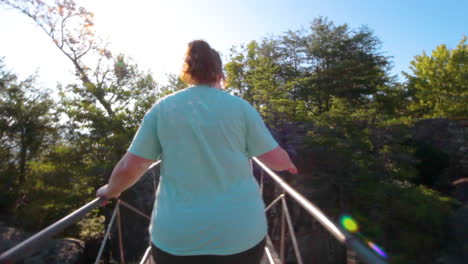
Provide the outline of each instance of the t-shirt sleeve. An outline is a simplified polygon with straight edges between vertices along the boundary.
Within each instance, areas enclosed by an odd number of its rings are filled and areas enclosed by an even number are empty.
[[[271,134],[257,110],[249,104],[247,102],[246,113],[246,149],[248,157],[254,157],[263,154],[272,150],[278,146],[278,144]]]
[[[134,137],[132,142],[128,150],[131,153],[149,160],[158,160],[160,156],[161,152],[161,147],[159,139],[157,133],[157,106],[155,105],[146,113],[140,126]]]

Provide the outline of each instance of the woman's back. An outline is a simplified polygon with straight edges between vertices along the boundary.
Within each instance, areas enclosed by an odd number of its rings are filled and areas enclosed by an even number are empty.
[[[250,170],[249,158],[271,150],[278,145],[268,131],[256,110],[245,101],[220,90],[204,85],[199,85],[178,92],[159,101],[148,113],[129,151],[140,156],[154,159],[158,151],[162,160],[161,177],[151,230],[153,243],[161,249],[175,255],[219,254],[224,255],[236,253],[247,249],[255,245],[265,237],[267,228],[263,202],[259,193],[259,188]],[[155,148],[145,136],[138,140],[140,135],[157,135]]]
[[[199,197],[198,192],[202,192],[205,197],[216,199],[218,195],[232,189],[232,185],[244,180],[250,174],[245,170],[248,159],[245,153],[246,142],[243,105],[240,99],[230,95],[225,92],[205,86],[197,86],[185,90],[167,98],[160,103],[158,118],[158,134],[164,153],[162,173],[167,176],[167,184],[173,185],[175,190],[180,191],[175,198],[186,199],[194,201]]]

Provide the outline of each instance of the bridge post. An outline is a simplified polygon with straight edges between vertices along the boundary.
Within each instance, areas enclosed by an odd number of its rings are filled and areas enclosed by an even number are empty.
[[[281,225],[280,244],[280,260],[281,264],[284,264],[285,262],[285,245],[286,227],[286,218],[285,214],[284,207],[281,207]],[[282,194],[285,194],[284,190],[283,192],[282,190]],[[283,198],[284,200],[284,197]]]

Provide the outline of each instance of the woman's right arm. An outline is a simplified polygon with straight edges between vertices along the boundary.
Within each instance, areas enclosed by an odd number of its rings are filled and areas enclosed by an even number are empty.
[[[292,161],[291,160],[288,154],[282,147],[278,146],[277,147],[270,151],[260,155],[256,157],[268,167],[272,169],[277,171],[281,171],[288,170],[289,172],[293,174],[297,174],[298,172],[296,167]]]
[[[271,134],[257,110],[246,101],[245,101],[246,132],[246,150],[248,157],[257,157],[260,161],[273,170],[279,171],[288,170],[290,173],[297,174],[297,169],[291,160],[287,152],[282,148],[278,144]]]

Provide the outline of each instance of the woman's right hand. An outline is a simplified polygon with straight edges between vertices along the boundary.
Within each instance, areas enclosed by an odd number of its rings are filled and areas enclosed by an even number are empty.
[[[286,170],[288,170],[288,172],[290,172],[292,174],[298,174],[298,171],[296,167],[292,162],[291,164],[292,166]]]
[[[96,196],[99,197],[103,197],[107,199],[118,198],[120,195],[120,193],[117,193],[113,191],[110,189],[108,184],[105,185],[99,188],[97,192],[96,191]]]
[[[284,149],[279,146],[274,149],[257,157],[260,161],[270,168],[277,171],[282,171],[286,170],[293,174],[297,174],[298,172],[297,168],[291,160],[288,154]]]

